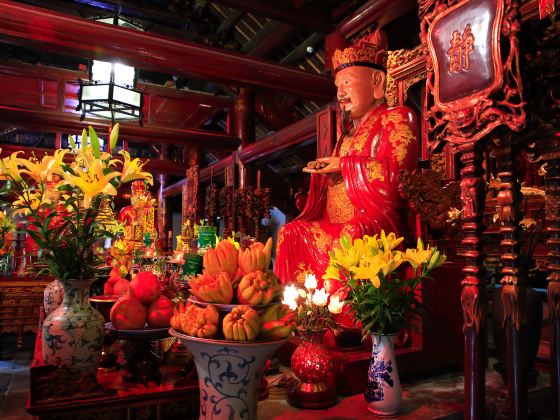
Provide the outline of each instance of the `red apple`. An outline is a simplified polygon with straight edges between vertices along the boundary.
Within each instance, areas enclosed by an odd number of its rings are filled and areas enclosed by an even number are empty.
[[[159,298],[161,291],[160,283],[156,275],[151,272],[139,272],[133,279],[131,283],[131,288],[130,292],[132,296],[140,301],[144,305],[148,306]]]
[[[174,305],[172,301],[161,295],[157,300],[150,305],[148,309],[148,325],[152,328],[162,328],[170,326],[170,320],[173,314]]]
[[[129,281],[125,279],[119,279],[113,286],[113,294],[119,296],[125,295],[130,290],[131,286]]]
[[[127,330],[128,329],[143,329],[146,323],[147,315],[146,308],[136,299],[128,295],[124,295],[112,306],[110,313],[110,319],[114,328]]]
[[[113,288],[109,282],[106,282],[104,285],[104,295],[109,296],[113,295]]]

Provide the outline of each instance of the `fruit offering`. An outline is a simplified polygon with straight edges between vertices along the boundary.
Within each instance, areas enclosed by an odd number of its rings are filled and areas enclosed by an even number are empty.
[[[124,279],[118,279],[112,289],[114,294],[122,288],[122,295],[113,306],[110,313],[110,319],[114,328],[121,330],[133,330],[145,328],[146,324],[150,328],[165,328],[170,326],[170,321],[173,315],[173,303],[167,298],[161,295],[161,288],[157,276],[150,272],[139,272],[130,283]]]
[[[221,272],[216,274],[202,274],[190,280],[189,284],[191,288],[191,293],[203,302],[228,304],[232,301],[233,295],[233,289],[229,274],[226,272]]]
[[[232,309],[230,313],[226,315],[223,321],[223,332],[226,339],[237,341],[254,341],[256,338],[260,330],[260,318],[256,311],[248,306],[244,305],[239,305]]]
[[[239,270],[244,274],[256,271],[266,271],[270,265],[272,248],[272,238],[269,238],[265,246],[261,242],[257,242],[244,249],[239,251],[238,262]]]
[[[203,258],[203,273],[189,280],[190,291],[196,300],[192,299],[190,305],[177,307],[170,323],[174,329],[191,336],[239,341],[274,340],[288,337],[295,329],[295,313],[286,306],[279,303],[283,287],[273,272],[268,270],[271,261],[272,239],[268,239],[265,245],[258,242],[238,251],[233,242],[226,240],[219,243],[214,250],[208,250]],[[201,312],[208,309],[213,316],[214,311],[229,312],[223,318],[222,324],[213,322],[216,318]]]
[[[261,329],[259,338],[266,340],[285,338],[291,335],[295,327],[295,312],[290,309],[286,304],[276,304],[266,309],[261,315]]]
[[[203,255],[203,274],[218,274],[222,272],[227,272],[230,278],[231,279],[235,278],[238,270],[238,251],[234,244],[228,241],[221,241],[216,247],[215,249],[210,249]]]
[[[171,326],[176,330],[191,336],[202,338],[215,338],[218,332],[219,318],[219,314],[215,307],[212,305],[202,308],[192,304],[187,304],[186,306],[181,303],[175,310],[173,317],[171,319]]]
[[[244,276],[237,287],[237,298],[240,304],[259,305],[268,304],[278,297],[281,287],[274,273],[270,271],[265,272],[258,270],[249,273]]]

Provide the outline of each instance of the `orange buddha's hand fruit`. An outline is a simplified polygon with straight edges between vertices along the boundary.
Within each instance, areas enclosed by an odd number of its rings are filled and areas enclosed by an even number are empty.
[[[203,302],[214,303],[228,304],[232,301],[233,295],[233,289],[230,277],[227,272],[222,272],[215,274],[200,274],[196,277],[188,281],[191,288],[191,293]]]
[[[236,341],[254,341],[259,333],[260,329],[260,319],[258,313],[253,309],[244,305],[238,305],[229,314],[224,317],[223,324],[223,332],[226,339]]]
[[[261,315],[261,329],[259,337],[264,340],[279,339],[288,337],[295,330],[295,312],[290,309],[287,305],[281,304],[277,304],[266,309]]]
[[[257,305],[270,303],[277,295],[280,291],[281,287],[274,273],[270,271],[265,272],[257,270],[245,275],[240,282],[237,289],[237,299],[242,304]]]
[[[172,319],[172,325],[178,326],[180,331],[190,336],[201,338],[213,338],[218,334],[219,314],[214,305],[209,305],[204,308],[199,307],[190,303],[189,305],[180,307]]]
[[[224,272],[228,273],[230,279],[234,279],[237,273],[238,265],[238,252],[234,244],[228,241],[221,241],[216,247],[215,249],[210,249],[203,255],[203,273],[212,275]]]
[[[239,251],[238,261],[239,269],[244,273],[250,273],[257,270],[266,271],[270,265],[272,248],[272,238],[269,238],[265,246],[260,241],[250,245],[249,247]]]

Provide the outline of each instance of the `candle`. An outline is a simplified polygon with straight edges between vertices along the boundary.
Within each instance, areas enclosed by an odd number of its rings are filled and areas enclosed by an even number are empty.
[[[261,176],[261,172],[262,171],[258,170],[257,175],[257,189],[260,189]]]

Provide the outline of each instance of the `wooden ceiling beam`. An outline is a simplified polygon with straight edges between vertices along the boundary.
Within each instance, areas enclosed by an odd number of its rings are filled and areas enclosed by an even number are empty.
[[[232,8],[268,18],[274,20],[309,29],[315,31],[329,33],[332,29],[332,25],[329,14],[322,10],[310,7],[301,7],[297,8],[288,6],[289,2],[282,0],[212,0],[212,3],[223,5]]]
[[[153,125],[146,125],[142,127],[134,123],[120,123],[120,139],[138,142],[161,143],[198,146],[207,149],[235,150],[240,144],[239,138],[230,135],[200,130],[192,130],[176,129]],[[84,127],[91,126],[100,133],[108,132],[110,120],[87,118],[83,121],[79,121],[79,115],[65,112],[32,110],[5,106],[0,105],[0,125],[43,132],[79,133]]]
[[[242,47],[242,52],[254,57],[264,57],[287,43],[299,33],[299,29],[295,26],[277,22],[275,21],[270,21],[248,42]]]
[[[141,68],[172,74],[181,74],[198,79],[238,85],[262,87],[286,92],[300,97],[329,102],[334,96],[334,87],[331,80],[327,77],[280,65],[256,58],[203,46],[162,36],[120,27],[112,26],[6,0],[0,0],[0,7],[3,13],[0,29],[0,38],[5,42],[35,48],[42,48],[55,53],[107,60],[118,59],[126,64]]]
[[[338,28],[342,35],[349,38],[370,25],[374,22],[377,22],[381,28],[401,16],[413,8],[417,7],[417,2],[414,0],[370,0],[354,12],[356,13],[349,16],[339,24]]]

